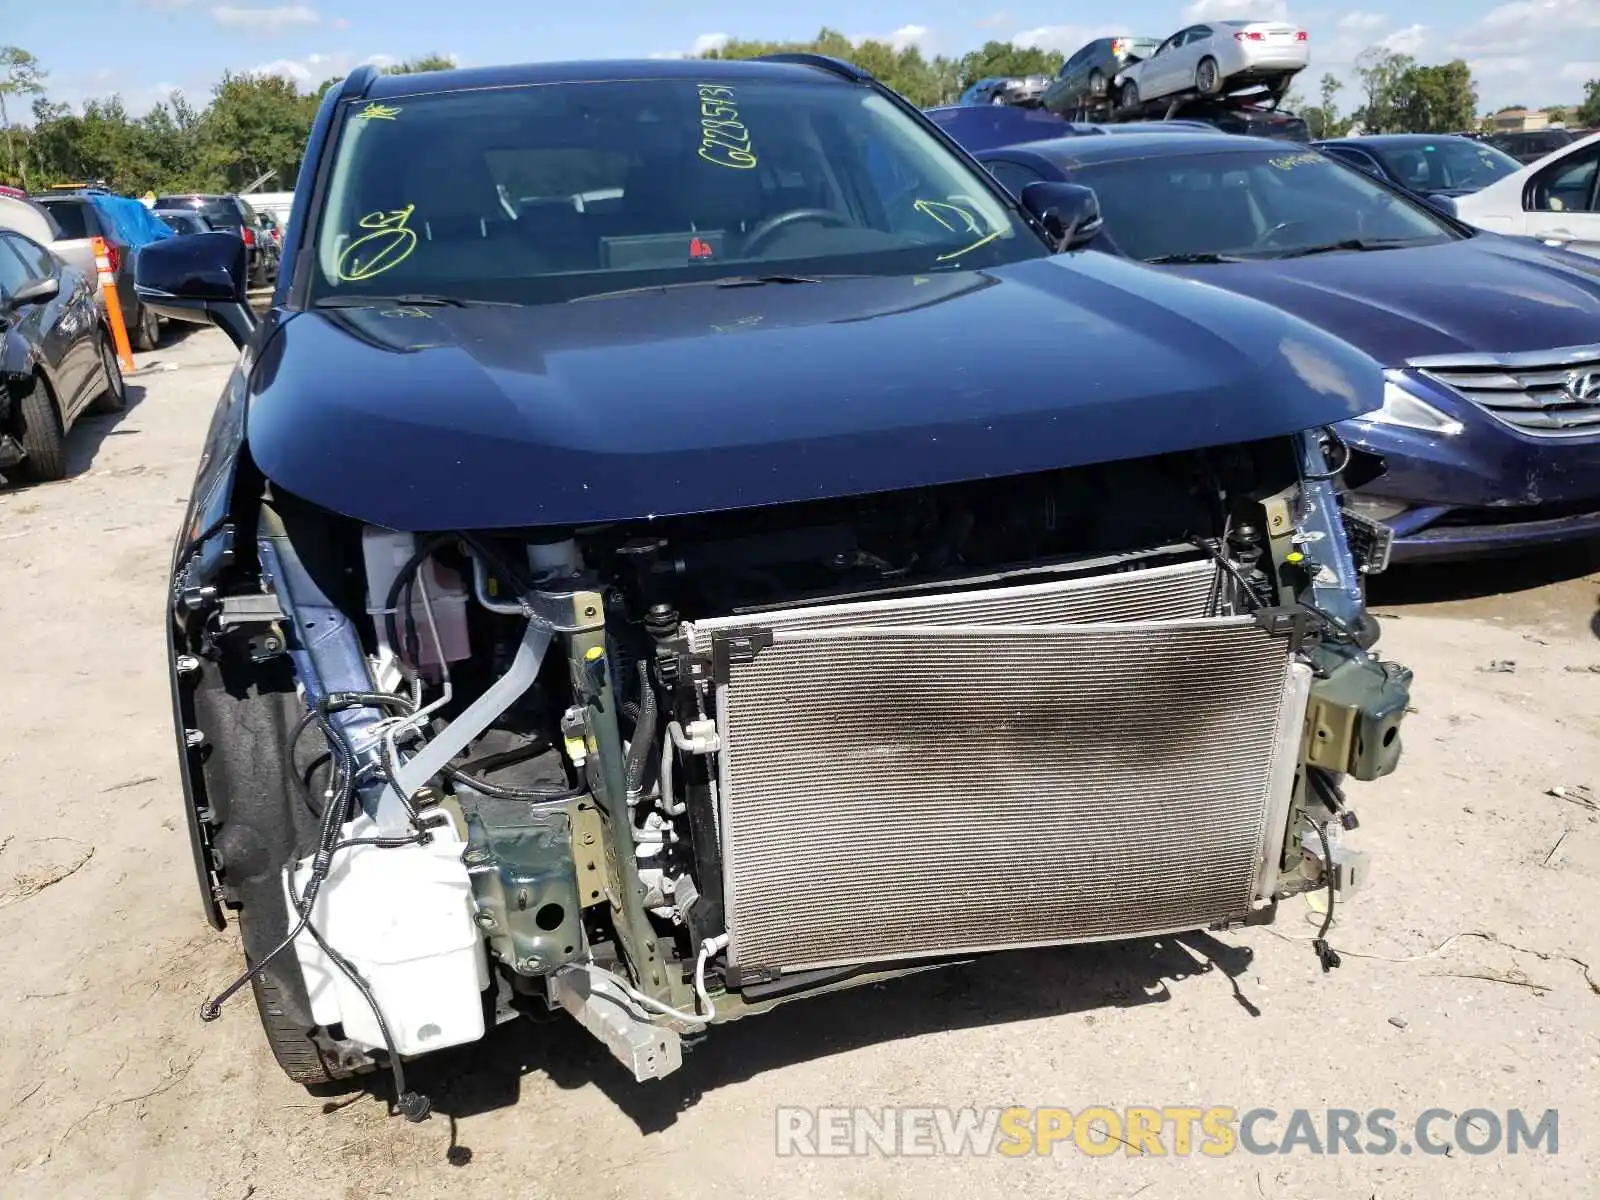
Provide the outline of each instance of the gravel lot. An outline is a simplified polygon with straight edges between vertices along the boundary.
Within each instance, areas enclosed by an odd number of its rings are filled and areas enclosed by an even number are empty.
[[[1352,790],[1374,874],[1334,928],[1344,967],[1324,976],[1306,942],[1314,915],[1303,900],[1284,906],[1275,928],[1007,957],[799,1005],[718,1031],[673,1079],[639,1089],[584,1035],[562,1024],[506,1026],[479,1046],[426,1061],[414,1071],[437,1111],[420,1126],[385,1117],[382,1089],[313,1097],[279,1075],[244,994],[211,1026],[196,1019],[201,999],[236,972],[236,931],[214,935],[199,915],[177,789],[160,623],[168,557],[209,415],[234,356],[219,332],[175,330],[135,381],[126,414],[84,422],[70,437],[73,477],[55,486],[0,491],[0,621],[9,676],[0,692],[0,986],[10,1031],[0,1045],[0,1193],[9,1196],[297,1197],[372,1196],[813,1196],[1354,1197],[1596,1196],[1600,1158],[1600,812],[1549,789],[1600,785],[1600,555],[1387,578],[1374,607],[1388,619],[1382,649],[1418,674],[1402,773]],[[1214,1105],[1397,1110],[1401,1131],[1424,1108],[1559,1111],[1559,1153],[1421,1155],[1086,1156],[1065,1143],[1051,1157],[793,1159],[775,1154],[776,1106],[975,1105],[979,1106]]]

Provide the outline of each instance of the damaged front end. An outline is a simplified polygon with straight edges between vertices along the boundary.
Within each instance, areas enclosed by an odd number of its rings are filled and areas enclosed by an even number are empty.
[[[1341,781],[1377,779],[1396,768],[1410,672],[1376,657],[1359,578],[1380,550],[1346,539],[1326,430],[1258,442],[1033,475],[738,512],[556,529],[406,533],[361,524],[269,488],[204,585],[177,597],[177,689],[188,771],[208,800],[195,818],[214,896],[238,909],[270,1037],[298,1031],[329,1076],[479,1039],[488,1024],[531,1007],[565,1009],[642,1081],[677,1069],[686,1036],[785,1001],[999,950],[1117,939],[1270,920],[1278,900],[1313,888],[1352,891],[1365,875]],[[403,1111],[426,1111],[397,1078]]]

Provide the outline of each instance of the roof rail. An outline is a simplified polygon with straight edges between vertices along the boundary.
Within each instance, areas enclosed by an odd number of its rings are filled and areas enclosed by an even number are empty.
[[[339,93],[341,100],[366,97],[372,83],[379,75],[378,69],[372,64],[361,64],[354,69],[345,77]]]
[[[832,56],[808,52],[781,52],[756,57],[754,61],[795,64],[809,66],[823,70],[854,82],[876,82],[873,76],[854,64]]]

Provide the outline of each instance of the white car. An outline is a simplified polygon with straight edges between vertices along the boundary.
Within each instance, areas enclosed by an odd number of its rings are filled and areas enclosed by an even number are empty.
[[[1455,199],[1454,209],[1459,218],[1484,229],[1499,233],[1533,237],[1586,255],[1600,257],[1600,133],[1596,133],[1561,148],[1477,192]]]
[[[1118,98],[1123,108],[1133,108],[1144,102],[1190,92],[1215,96],[1247,86],[1267,85],[1278,98],[1287,93],[1290,79],[1308,66],[1308,36],[1305,30],[1287,23],[1234,20],[1192,25],[1167,38],[1150,57],[1131,64],[1118,74]]]

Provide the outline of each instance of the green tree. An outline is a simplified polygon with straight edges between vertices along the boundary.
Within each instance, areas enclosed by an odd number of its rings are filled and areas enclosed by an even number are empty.
[[[431,71],[452,70],[458,65],[453,58],[437,53],[429,53],[416,58],[382,68],[384,74],[405,74]]]
[[[5,174],[27,186],[27,175],[25,155],[20,158],[16,147],[20,139],[10,123],[6,102],[8,97],[29,97],[42,95],[46,73],[35,56],[22,48],[13,46],[0,46],[0,130],[3,130],[7,158]]]
[[[804,42],[777,42],[731,41],[719,49],[709,51],[704,57],[720,59],[746,59],[779,52],[805,52],[829,55],[855,64],[914,103],[924,107],[952,99],[959,88],[959,68],[949,60],[937,57],[929,63],[914,45],[898,49],[888,43],[869,39],[857,44],[836,31],[824,27],[814,39]]]
[[[962,57],[959,64],[959,85],[964,88],[983,78],[1033,75],[1037,74],[1056,75],[1065,58],[1059,51],[1020,47],[1010,42],[989,41],[981,48]]]
[[[1600,125],[1600,79],[1594,79],[1587,82],[1585,86],[1585,96],[1575,115],[1575,120],[1580,127],[1592,127]]]
[[[1401,128],[1400,110],[1404,101],[1403,79],[1415,63],[1410,56],[1396,53],[1381,46],[1372,46],[1361,52],[1356,59],[1356,72],[1366,103],[1355,115],[1368,133],[1392,132]]]
[[[292,82],[277,76],[235,75],[228,72],[214,90],[213,100],[198,130],[200,170],[226,190],[237,190],[272,170],[284,187],[292,186],[315,113],[316,97],[300,94]]]
[[[1473,126],[1477,104],[1477,92],[1467,63],[1458,59],[1439,66],[1409,66],[1398,80],[1394,109],[1399,128],[1405,131],[1438,133],[1467,130]]]
[[[1299,114],[1305,119],[1312,137],[1322,138],[1343,136],[1348,130],[1349,120],[1340,116],[1335,99],[1344,84],[1331,73],[1324,73],[1319,84],[1319,104],[1299,110]]]

